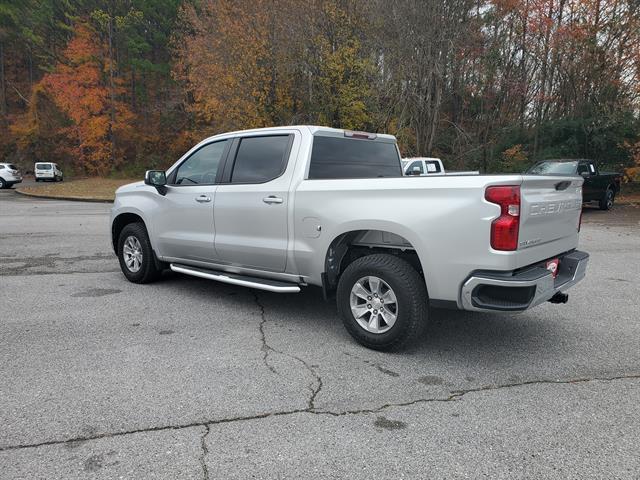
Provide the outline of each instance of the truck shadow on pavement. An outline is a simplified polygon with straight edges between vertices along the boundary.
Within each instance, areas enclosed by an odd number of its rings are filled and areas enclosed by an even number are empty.
[[[363,355],[402,357],[426,357],[431,361],[480,362],[486,365],[495,362],[503,363],[507,359],[521,361],[523,357],[553,356],[562,351],[563,337],[570,335],[558,321],[540,312],[541,307],[522,314],[490,314],[451,310],[431,309],[428,323],[421,338],[397,352],[384,353],[371,351],[357,344],[345,330],[333,299],[324,302],[320,288],[307,288],[297,294],[279,294],[233,286],[169,273],[161,283],[170,283],[170,288],[183,290],[180,295],[195,296],[201,302],[221,302],[232,309],[242,310],[256,308],[256,300],[263,309],[269,335],[275,341],[281,341],[304,356],[304,351],[317,350],[319,345],[330,344],[333,351],[337,346],[348,352],[358,352]]]

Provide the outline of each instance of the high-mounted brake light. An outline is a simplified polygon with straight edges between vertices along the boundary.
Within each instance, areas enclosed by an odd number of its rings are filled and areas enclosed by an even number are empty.
[[[356,131],[345,131],[344,134],[345,137],[374,140],[377,138],[377,134],[373,133],[364,132]]]
[[[518,242],[520,211],[520,186],[489,186],[485,192],[485,199],[489,202],[499,205],[501,209],[501,213],[499,217],[494,220],[491,225],[491,247],[496,250],[509,251],[517,250]]]

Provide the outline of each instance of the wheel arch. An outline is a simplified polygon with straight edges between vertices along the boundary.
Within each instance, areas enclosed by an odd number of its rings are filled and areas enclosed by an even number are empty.
[[[324,264],[324,271],[322,281],[325,294],[335,290],[340,276],[346,267],[355,260],[360,257],[377,253],[384,253],[396,255],[407,260],[425,279],[426,285],[426,276],[424,266],[419,254],[413,243],[408,240],[405,236],[388,230],[370,229],[360,229],[347,231],[339,234],[331,241],[325,253]]]
[[[117,250],[118,239],[122,230],[126,225],[134,223],[142,223],[147,231],[148,234],[148,229],[144,220],[141,216],[136,213],[130,212],[124,212],[119,214],[113,219],[111,228],[112,244],[113,249],[116,254],[118,253]]]
[[[614,195],[616,195],[618,194],[620,189],[618,184],[614,181],[612,181],[607,187],[607,189],[611,189],[614,193]]]

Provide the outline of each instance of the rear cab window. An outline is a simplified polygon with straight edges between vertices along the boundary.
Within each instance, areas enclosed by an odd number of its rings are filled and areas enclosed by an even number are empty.
[[[314,135],[308,179],[338,179],[359,178],[402,177],[402,172],[400,156],[395,142],[376,139],[365,139],[349,137],[326,136]]]
[[[578,170],[578,161],[561,161],[547,160],[539,163],[530,168],[527,172],[528,174],[539,175],[575,175]]]

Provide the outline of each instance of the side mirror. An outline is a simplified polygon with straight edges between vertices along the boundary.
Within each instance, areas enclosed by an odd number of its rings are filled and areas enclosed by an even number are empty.
[[[144,184],[155,187],[159,194],[165,195],[167,190],[166,187],[167,180],[165,171],[161,170],[149,170],[145,172]]]
[[[581,172],[581,174],[580,174],[583,178],[587,178],[591,175],[590,174],[589,172]]]

